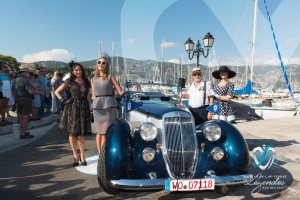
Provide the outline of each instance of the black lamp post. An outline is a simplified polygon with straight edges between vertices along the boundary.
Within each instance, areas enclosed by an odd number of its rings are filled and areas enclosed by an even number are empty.
[[[214,41],[214,37],[208,32],[204,37],[203,39],[204,48],[202,48],[201,49],[201,45],[199,41],[199,39],[196,45],[196,47],[194,50],[194,43],[189,37],[188,39],[185,43],[185,48],[188,53],[190,61],[196,54],[197,60],[196,67],[199,67],[199,57],[201,54],[206,58],[209,54],[209,50],[213,45]],[[204,47],[206,50],[206,54],[205,54]]]

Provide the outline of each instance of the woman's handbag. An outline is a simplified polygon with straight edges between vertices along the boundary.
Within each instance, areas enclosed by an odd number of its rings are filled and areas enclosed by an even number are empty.
[[[72,98],[69,99],[64,102],[64,105],[71,104],[74,102],[74,99]]]
[[[92,110],[90,114],[90,119],[91,123],[94,123],[94,119],[93,112]]]

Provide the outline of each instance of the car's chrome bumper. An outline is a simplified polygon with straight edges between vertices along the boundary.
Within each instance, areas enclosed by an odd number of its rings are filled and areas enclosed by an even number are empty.
[[[123,189],[163,189],[165,186],[165,181],[169,180],[171,179],[121,179],[117,180],[113,180],[111,181],[112,187]],[[252,174],[244,174],[246,175],[226,176],[207,176],[204,178],[214,178],[215,180],[215,186],[226,186],[231,185],[242,184],[250,181],[254,178]]]
[[[206,178],[214,178],[215,180],[215,185],[218,186],[224,186],[240,184],[246,183],[252,180],[253,179],[253,175],[251,174],[243,174],[245,175],[228,176],[206,176]]]

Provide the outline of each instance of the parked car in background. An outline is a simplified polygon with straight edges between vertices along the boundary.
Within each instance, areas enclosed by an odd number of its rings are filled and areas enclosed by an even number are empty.
[[[252,180],[252,175],[247,173],[250,167],[248,146],[241,133],[232,125],[224,121],[209,121],[196,127],[192,115],[180,101],[178,94],[180,90],[177,86],[152,83],[128,83],[123,87],[127,97],[120,102],[120,118],[111,125],[107,132],[107,141],[99,156],[97,175],[99,184],[108,194],[118,194],[120,190],[133,189],[163,189],[170,191],[214,190],[225,195],[231,185],[241,184]],[[138,91],[136,89],[138,85],[140,87]]]

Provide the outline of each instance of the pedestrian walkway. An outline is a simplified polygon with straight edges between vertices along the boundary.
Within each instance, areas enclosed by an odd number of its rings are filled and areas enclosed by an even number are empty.
[[[18,139],[14,138],[13,134],[11,133],[0,135],[0,153],[2,153],[25,145],[43,136],[57,124],[56,122],[53,122],[49,124],[49,122],[48,121],[48,125],[42,127],[30,129],[30,135],[33,135],[34,137],[30,139]]]
[[[57,114],[48,114],[46,117],[42,118],[40,119],[42,120],[30,121],[28,124],[28,130],[31,129],[36,128],[41,126],[45,126],[45,125],[57,120]],[[2,126],[0,126],[0,136],[3,135],[8,134],[12,134],[13,130],[13,128],[14,124],[18,124],[18,120],[17,115],[15,112],[10,111],[10,117],[7,118],[7,121],[11,122],[13,124]]]
[[[30,139],[19,139],[14,137],[13,130],[14,125],[18,124],[17,114],[14,112],[10,111],[11,118],[10,116],[6,119],[13,124],[6,125],[4,126],[0,126],[0,153],[2,153],[13,149],[27,144],[33,141],[34,140],[39,138],[45,134],[58,123],[56,121],[57,119],[57,114],[50,114],[40,120],[32,121],[31,120],[28,124],[28,129],[27,129],[34,137]]]

